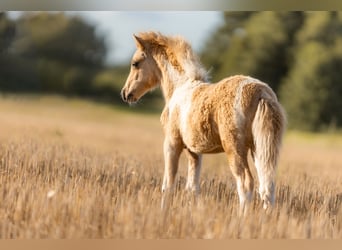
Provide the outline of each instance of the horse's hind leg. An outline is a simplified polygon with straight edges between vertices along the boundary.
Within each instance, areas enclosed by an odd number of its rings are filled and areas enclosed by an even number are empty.
[[[240,209],[240,214],[244,214],[247,210],[249,205],[252,198],[253,193],[254,181],[249,168],[247,160],[247,154],[240,155],[236,152],[234,153],[228,154],[228,159],[231,170],[236,180],[238,195],[239,195]]]
[[[166,203],[169,203],[170,200],[169,197],[173,190],[175,185],[175,179],[178,168],[178,164],[180,155],[182,151],[182,145],[166,138],[164,141],[164,157],[165,165],[163,182],[162,187],[162,198],[161,207],[164,208],[166,207]]]

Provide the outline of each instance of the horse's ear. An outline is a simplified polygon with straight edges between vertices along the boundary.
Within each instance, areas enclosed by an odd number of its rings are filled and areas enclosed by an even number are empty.
[[[133,36],[137,47],[138,48],[142,50],[146,49],[145,48],[145,44],[144,40],[139,37],[138,36],[134,34]]]

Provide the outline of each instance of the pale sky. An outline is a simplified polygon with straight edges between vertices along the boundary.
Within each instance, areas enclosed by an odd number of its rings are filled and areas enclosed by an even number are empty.
[[[107,11],[78,11],[74,12],[65,12],[71,15],[80,15],[96,26],[99,33],[104,35],[108,49],[107,62],[111,64],[127,63],[130,59],[135,49],[135,44],[132,38],[132,34],[144,31],[158,31],[165,34],[172,35],[181,35],[192,44],[195,51],[200,51],[203,47],[205,41],[222,21],[222,12],[212,11]],[[11,12],[10,16],[15,17],[21,14],[19,12]]]
[[[128,61],[134,52],[135,46],[132,36],[135,33],[152,30],[171,35],[181,35],[187,39],[192,44],[194,49],[198,52],[203,46],[205,41],[210,34],[222,21],[222,13],[211,11],[183,11],[179,12],[167,11],[154,11],[150,12],[144,11],[133,12],[129,11],[109,12],[96,12],[76,12],[77,15],[81,15],[90,20],[97,25],[99,32],[105,34],[109,52],[107,60],[110,63],[124,63]]]

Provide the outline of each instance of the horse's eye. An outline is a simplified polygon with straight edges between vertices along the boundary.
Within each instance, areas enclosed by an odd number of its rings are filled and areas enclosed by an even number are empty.
[[[132,65],[134,68],[137,68],[139,64],[139,62],[133,62]]]

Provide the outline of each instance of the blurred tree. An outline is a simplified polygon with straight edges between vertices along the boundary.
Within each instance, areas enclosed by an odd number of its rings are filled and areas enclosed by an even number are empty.
[[[129,69],[126,65],[109,68],[104,65],[104,61],[106,54],[106,49],[104,37],[98,35],[94,26],[86,22],[79,17],[66,15],[62,13],[36,12],[27,12],[15,21],[9,20],[5,13],[0,13],[0,91],[15,92],[43,92],[85,96],[94,99],[123,105],[120,95],[120,90],[128,74]],[[159,91],[149,94],[146,99],[150,99],[143,105],[138,106],[148,109],[161,100],[161,95]],[[152,99],[151,106],[148,105]],[[157,108],[161,107],[158,103]]]
[[[67,16],[62,13],[54,14],[44,12],[24,15],[17,21],[17,37],[13,47],[16,54],[21,57],[29,61],[35,65],[37,77],[42,90],[44,91],[86,95],[91,93],[93,85],[93,79],[98,71],[102,69],[106,51],[104,39],[96,34],[95,28],[78,17],[71,17]]]
[[[206,42],[201,54],[201,58],[204,64],[209,68],[210,72],[213,77],[213,81],[218,81],[218,73],[225,64],[225,58],[222,54],[229,49],[234,38],[234,36],[238,35],[244,32],[243,29],[245,21],[252,15],[256,12],[250,12],[238,11],[236,12],[225,12],[223,15],[224,23],[220,26],[213,32],[209,36],[209,38]]]
[[[86,23],[79,17],[71,17],[67,16],[62,13],[57,14],[45,13],[38,13],[40,14],[26,15],[21,18],[18,23],[18,38],[16,43],[16,47],[19,53],[28,57],[39,57],[62,61],[66,63],[73,64],[96,67],[101,67],[105,57],[106,49],[103,37],[96,36],[95,27],[94,27]]]
[[[298,34],[296,38],[296,46],[294,49],[294,62],[288,75],[284,80],[281,90],[281,99],[287,111],[289,118],[289,126],[292,128],[310,130],[316,130],[325,129],[330,126],[342,126],[342,113],[340,112],[342,108],[342,86],[341,82],[342,72],[342,22],[341,13],[331,12],[310,12],[306,14],[306,20],[302,30]]]
[[[226,37],[226,40],[221,42],[223,45],[218,45],[219,49],[205,49],[202,56],[206,65],[211,65],[214,67],[213,72],[215,82],[230,75],[239,74],[251,75],[266,82],[277,92],[281,80],[288,71],[288,50],[292,45],[294,35],[301,26],[303,22],[303,12],[265,12],[245,12],[239,13],[231,12],[225,13],[225,23],[209,41],[207,47],[211,46],[214,47],[218,40],[216,37]],[[211,63],[216,59],[216,64]]]
[[[8,84],[8,78],[10,74],[9,63],[8,65],[9,58],[8,51],[9,53],[9,48],[15,36],[15,23],[8,19],[8,18],[5,12],[0,12],[0,66],[1,64],[0,71],[0,88],[6,88]]]
[[[2,12],[0,12],[0,52],[1,54],[5,52],[9,47],[13,40],[15,35],[15,24],[7,18],[7,17],[6,13]]]

